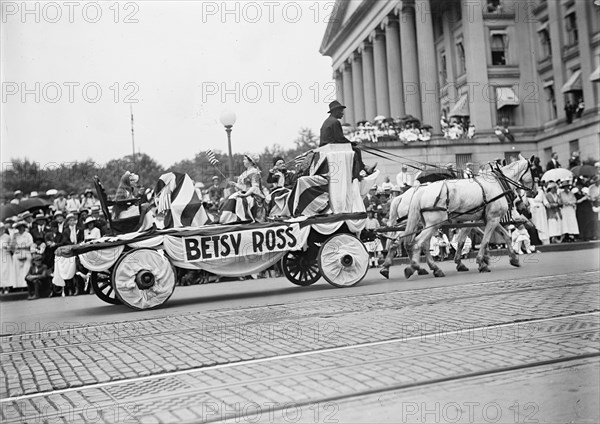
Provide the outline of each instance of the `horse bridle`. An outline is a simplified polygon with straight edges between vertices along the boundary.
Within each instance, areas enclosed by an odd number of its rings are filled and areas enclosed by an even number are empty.
[[[500,168],[498,168],[498,171],[500,175],[501,175],[503,180],[512,185],[516,188],[521,189],[527,191],[531,191],[534,187],[530,188],[521,183],[527,172],[531,173],[532,182],[533,180],[533,174],[531,170],[531,164],[528,159],[527,162],[527,169],[525,169],[523,173],[519,178],[519,180],[515,181],[509,178],[504,175]]]

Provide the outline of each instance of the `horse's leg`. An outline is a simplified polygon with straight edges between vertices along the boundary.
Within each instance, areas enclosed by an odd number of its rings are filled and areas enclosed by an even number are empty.
[[[444,277],[445,275],[435,262],[429,248],[431,240],[431,238],[437,229],[438,228],[434,228],[431,233],[427,241],[424,242],[424,252],[427,264],[432,271],[435,277]],[[418,273],[421,275],[421,272]]]
[[[499,224],[500,220],[499,216],[494,218],[489,218],[486,225],[482,239],[480,249],[477,256],[476,261],[478,263],[480,272],[490,272],[488,267],[489,263],[489,257],[486,257],[486,249],[489,243],[491,236],[493,232]]]
[[[499,224],[496,229],[496,230],[504,239],[507,246],[507,249],[509,253],[510,260],[510,264],[515,267],[520,267],[519,257],[516,251],[514,250],[510,234]]]
[[[464,227],[459,230],[458,237],[458,242],[455,254],[454,263],[455,261],[457,271],[461,272],[465,272],[470,270],[462,263],[462,251],[467,237],[471,230],[470,228]]]
[[[394,239],[390,239],[389,242],[388,252],[384,261],[381,269],[379,273],[387,279],[389,279],[389,269],[392,264],[393,259],[399,247],[399,237]]]
[[[405,268],[405,277],[408,278],[416,271],[418,272],[421,270],[420,263],[420,259],[421,251],[425,248],[429,249],[429,244],[427,244],[430,240],[436,228],[430,227],[428,229],[426,224],[425,228],[417,237],[412,248],[412,258],[411,262],[409,266]]]

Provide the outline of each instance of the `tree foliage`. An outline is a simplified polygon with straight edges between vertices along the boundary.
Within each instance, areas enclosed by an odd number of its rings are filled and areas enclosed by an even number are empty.
[[[26,193],[36,191],[42,194],[51,189],[63,190],[68,193],[81,193],[88,188],[93,188],[93,177],[97,175],[101,180],[108,194],[114,194],[123,173],[129,171],[139,175],[141,184],[146,187],[153,188],[161,174],[170,171],[187,173],[195,181],[210,185],[213,176],[226,177],[230,176],[228,154],[220,151],[214,151],[219,163],[216,167],[211,165],[205,152],[198,152],[194,158],[180,161],[165,169],[147,154],[136,154],[135,158],[131,155],[111,160],[102,166],[91,159],[79,162],[51,163],[42,164],[28,159],[14,159],[4,164],[1,174],[2,196],[6,201],[11,198],[14,191],[18,189]],[[274,157],[283,157],[286,162],[291,162],[297,156],[311,149],[318,147],[318,137],[310,128],[300,128],[297,138],[293,141],[295,148],[287,149],[278,144],[266,148],[259,154],[260,164],[264,178],[272,166]],[[237,153],[233,155],[233,176],[238,176],[244,171],[243,160],[244,154]]]

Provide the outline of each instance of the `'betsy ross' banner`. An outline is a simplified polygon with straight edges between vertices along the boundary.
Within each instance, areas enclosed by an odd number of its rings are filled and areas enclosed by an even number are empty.
[[[206,261],[233,258],[242,256],[261,255],[268,253],[294,250],[298,250],[304,246],[310,227],[301,228],[298,224],[290,224],[266,228],[233,232],[210,236],[199,236],[183,237],[182,240],[186,262]]]

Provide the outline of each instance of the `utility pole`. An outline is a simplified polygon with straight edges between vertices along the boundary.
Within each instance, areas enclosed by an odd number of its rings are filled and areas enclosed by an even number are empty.
[[[135,166],[136,158],[135,146],[134,137],[134,119],[133,114],[132,103],[130,103],[130,108],[131,128],[131,136],[132,142],[133,162]]]

